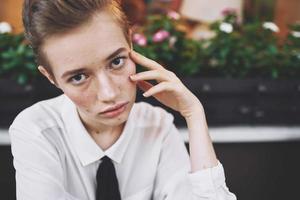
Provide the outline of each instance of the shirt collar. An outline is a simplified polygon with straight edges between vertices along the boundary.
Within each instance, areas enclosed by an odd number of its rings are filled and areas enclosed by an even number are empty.
[[[71,140],[71,143],[83,166],[88,165],[99,160],[106,155],[107,156],[118,164],[121,163],[128,145],[130,141],[132,134],[133,127],[132,127],[134,123],[131,123],[132,119],[133,106],[126,123],[124,127],[123,131],[117,141],[109,148],[105,151],[102,150],[93,139],[87,131],[81,121],[77,111],[76,105],[64,94],[66,100],[63,106],[62,113],[63,120],[66,128],[67,133],[67,137]]]

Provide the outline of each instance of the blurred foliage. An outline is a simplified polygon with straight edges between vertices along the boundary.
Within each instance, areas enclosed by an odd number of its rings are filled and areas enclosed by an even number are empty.
[[[146,41],[146,45],[138,45],[138,41],[134,41],[134,49],[149,58],[157,61],[161,64],[165,66],[169,66],[169,70],[176,71],[188,75],[194,74],[199,70],[193,66],[199,66],[199,60],[202,56],[201,49],[202,51],[202,44],[199,42],[185,37],[185,33],[177,28],[180,22],[176,20],[171,20],[169,16],[165,15],[148,15],[147,25],[142,27],[143,31],[142,36]],[[167,31],[170,36],[166,37],[160,41],[156,41],[155,38],[162,30]],[[174,67],[178,66],[184,66],[186,67],[176,68]]]
[[[229,14],[223,21],[214,23],[211,27],[215,32],[216,36],[210,39],[208,47],[205,50],[207,63],[206,68],[214,68],[214,72],[212,75],[217,74],[221,76],[242,78],[247,77],[265,77],[278,78],[280,71],[282,55],[280,51],[277,39],[273,31],[264,27],[262,22],[257,21],[252,23],[241,25],[237,22],[236,16],[233,14]],[[232,25],[232,32],[228,33],[221,30],[220,25],[225,22]]]
[[[173,12],[162,15],[152,15],[148,16],[147,22],[144,26],[136,28],[133,35],[133,39],[134,49],[147,57],[160,63],[180,76],[220,77],[227,78],[249,78],[296,79],[300,77],[300,24],[294,24],[289,26],[290,32],[283,43],[279,43],[276,36],[277,28],[275,23],[258,21],[241,24],[233,11],[226,12],[224,19],[211,24],[211,31],[215,34],[211,38],[198,41],[187,37],[186,30],[186,23],[178,14]],[[0,33],[0,78],[13,78],[20,84],[26,84],[35,78],[38,73],[36,66],[35,59],[32,49],[25,43],[23,34]],[[144,70],[139,67],[139,71]]]
[[[184,26],[184,21],[179,18],[175,19],[166,15],[160,15],[150,16],[146,25],[136,30],[136,34],[142,35],[147,39],[146,43],[140,45],[138,40],[133,40],[135,50],[157,61],[181,76],[221,77],[232,78],[253,78],[290,79],[300,77],[300,55],[299,51],[300,45],[298,33],[300,33],[299,24],[290,25],[290,33],[283,44],[279,43],[276,34],[279,30],[275,23],[269,22],[256,21],[244,24],[240,23],[236,15],[232,10],[228,10],[223,20],[217,21],[211,25],[210,29],[215,33],[213,37],[199,41],[187,38],[185,33],[179,27]],[[169,32],[169,36],[160,42],[154,40],[156,33],[162,30]],[[171,39],[176,37],[176,42],[170,47]]]
[[[284,76],[294,78],[298,78],[299,80],[300,70],[300,23],[292,25],[289,26],[290,30],[291,30],[286,39],[283,46],[282,52],[284,56],[284,58],[282,61],[282,68]]]
[[[1,33],[0,36],[0,77],[11,78],[15,79],[19,84],[23,85],[27,83],[31,80],[37,75],[37,71],[36,66],[34,60],[34,55],[32,50],[24,41],[24,35],[22,34],[15,35],[10,33]]]

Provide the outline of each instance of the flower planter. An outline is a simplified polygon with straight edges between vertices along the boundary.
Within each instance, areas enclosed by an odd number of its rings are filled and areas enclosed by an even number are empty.
[[[13,120],[16,115],[25,108],[29,106],[33,103],[33,97],[34,95],[33,90],[34,90],[32,85],[22,86],[19,85],[14,81],[10,79],[1,79],[0,82],[0,127],[8,127],[8,126]]]
[[[19,112],[37,102],[41,100],[57,96],[60,92],[43,78],[39,78],[33,81],[33,83],[25,86],[21,86],[11,79],[2,78],[0,81],[0,128],[8,128],[15,118]]]
[[[185,84],[200,100],[204,106],[207,118],[208,124],[212,126],[243,125],[300,125],[300,81],[296,80],[276,80],[254,79],[239,80],[237,79],[210,78],[188,78],[182,78],[182,80]],[[185,126],[185,121],[177,113],[169,109],[175,116],[175,123],[179,126]],[[159,105],[157,101],[152,98],[144,99],[140,93],[138,96],[138,100],[144,100]]]
[[[235,79],[186,77],[181,79],[185,84],[200,100],[204,106],[209,126],[246,125],[300,125],[300,80],[276,80],[254,79],[239,80]],[[61,95],[61,91],[52,85],[44,78],[38,78],[31,86],[21,87],[10,80],[0,80],[0,127],[8,127],[14,118],[20,111],[38,101]],[[158,105],[163,107],[175,116],[175,124],[179,126],[185,126],[185,121],[178,113],[162,105],[152,97],[148,98],[144,98],[139,90],[137,97],[137,101],[145,101],[154,105]]]

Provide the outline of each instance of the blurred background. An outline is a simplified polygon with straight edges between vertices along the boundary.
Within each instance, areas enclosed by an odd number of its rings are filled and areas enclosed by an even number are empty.
[[[191,91],[198,96],[205,109],[210,132],[219,159],[223,163],[229,188],[240,200],[266,200],[299,199],[300,161],[299,157],[300,147],[300,0],[136,0],[122,0],[122,5],[128,16],[133,30],[132,38],[135,50],[156,61],[176,73]],[[51,98],[62,93],[51,85],[38,73],[32,51],[24,39],[21,18],[22,0],[0,0],[0,168],[0,199],[11,200],[15,199],[15,183],[9,139],[7,130],[16,115],[22,110],[38,101]],[[161,105],[153,98],[144,99],[139,91],[136,101],[147,101],[152,104],[162,106],[175,116],[175,124],[180,130],[188,148],[188,138],[185,122],[177,113]],[[144,70],[140,66],[137,70]]]

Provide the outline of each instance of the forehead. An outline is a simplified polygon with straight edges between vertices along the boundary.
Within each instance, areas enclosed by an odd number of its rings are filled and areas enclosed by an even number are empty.
[[[51,65],[53,71],[59,74],[65,71],[73,69],[80,66],[92,65],[93,63],[103,59],[116,50],[121,47],[126,47],[129,51],[129,46],[126,40],[120,25],[113,19],[111,15],[106,12],[101,12],[96,14],[91,21],[67,33],[51,37],[46,40],[43,46],[43,51]]]

